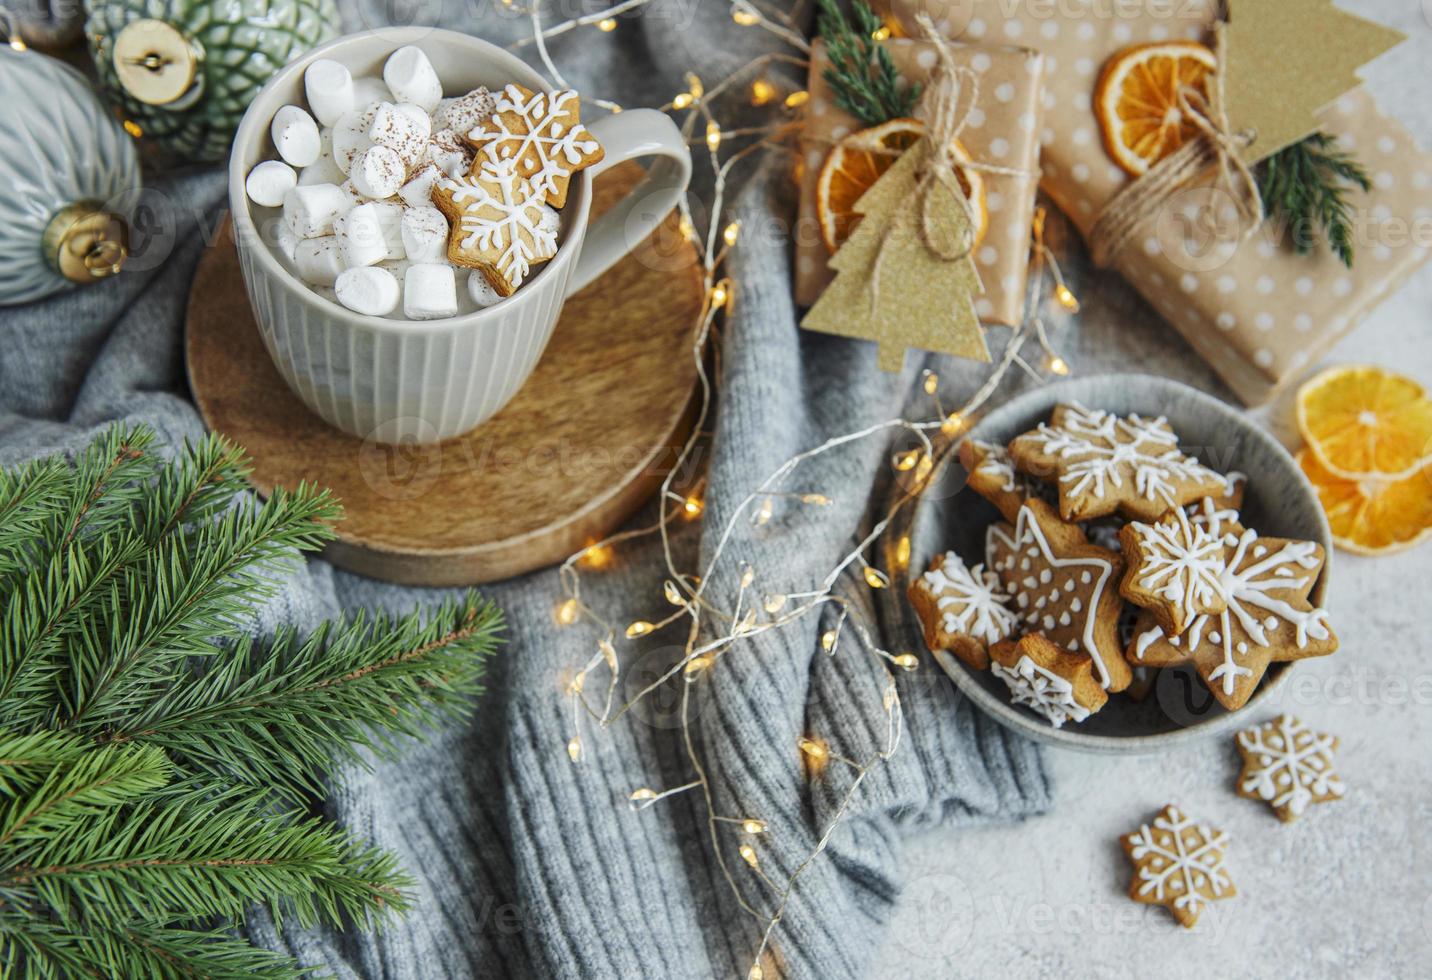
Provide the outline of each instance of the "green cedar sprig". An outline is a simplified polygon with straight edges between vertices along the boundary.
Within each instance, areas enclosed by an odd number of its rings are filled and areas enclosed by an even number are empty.
[[[881,20],[864,0],[854,0],[851,8],[853,23],[842,14],[836,0],[820,0],[819,32],[826,42],[831,65],[822,75],[834,91],[836,104],[871,126],[911,115],[920,93],[920,85],[901,86],[900,79],[888,50],[874,39],[874,34],[883,26]]]
[[[1350,269],[1354,262],[1353,208],[1348,196],[1353,189],[1369,191],[1373,185],[1366,171],[1349,153],[1337,148],[1333,137],[1320,131],[1272,155],[1259,166],[1258,180],[1265,211],[1269,217],[1281,223],[1289,234],[1296,254],[1309,255],[1318,244],[1320,233],[1336,256]]]
[[[239,449],[214,436],[163,460],[146,428],[113,427],[73,459],[47,458],[0,475],[0,974],[9,979],[77,976],[291,978],[308,975],[288,958],[249,946],[230,929],[255,904],[300,923],[369,928],[407,907],[409,880],[392,858],[306,813],[335,765],[394,756],[430,725],[467,716],[502,627],[499,611],[472,593],[430,612],[398,618],[362,614],[325,625],[304,638],[289,630],[263,641],[252,634],[253,603],[277,590],[283,570],[330,539],[341,509],[327,492],[305,485],[260,502],[244,492],[247,463]]]

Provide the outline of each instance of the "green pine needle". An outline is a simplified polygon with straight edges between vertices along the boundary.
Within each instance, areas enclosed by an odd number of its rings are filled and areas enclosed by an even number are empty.
[[[1281,223],[1290,235],[1295,252],[1300,255],[1311,254],[1322,236],[1336,256],[1350,269],[1354,262],[1353,206],[1348,194],[1356,188],[1368,192],[1372,186],[1368,173],[1351,155],[1337,148],[1333,136],[1319,132],[1270,156],[1259,168],[1259,183],[1265,211],[1272,218]]]
[[[390,856],[305,813],[336,765],[398,756],[403,744],[435,724],[467,718],[502,629],[501,613],[476,595],[403,617],[356,615],[300,636],[288,629],[265,641],[252,635],[254,603],[276,592],[287,569],[331,539],[342,511],[327,492],[308,485],[258,501],[244,491],[247,464],[239,449],[214,436],[166,460],[152,451],[153,435],[146,429],[114,427],[73,458],[43,460],[0,475],[0,977],[297,977],[307,975],[286,957],[252,947],[227,931],[254,904],[299,924],[370,928],[407,908],[410,882]]]
[[[831,65],[822,75],[833,89],[836,104],[871,126],[911,115],[920,93],[920,85],[902,86],[890,54],[873,36],[882,26],[882,22],[865,0],[853,0],[851,21],[843,15],[836,0],[820,0],[819,30],[826,43]]]

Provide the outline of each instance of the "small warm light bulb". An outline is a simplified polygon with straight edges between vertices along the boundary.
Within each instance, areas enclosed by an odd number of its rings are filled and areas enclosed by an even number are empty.
[[[748,972],[748,976],[747,980],[764,980],[764,972],[759,964],[754,964]]]
[[[702,655],[694,658],[687,662],[683,670],[684,677],[688,682],[693,681],[711,665],[713,661],[710,657]]]
[[[655,791],[646,787],[642,787],[631,793],[629,797],[629,804],[633,810],[639,810],[655,801],[657,795]]]
[[[744,635],[754,631],[756,624],[756,614],[755,610],[749,610],[742,618],[736,626],[735,631],[735,635]]]
[[[739,852],[744,861],[752,868],[758,867],[759,859],[756,850],[749,844],[742,844],[739,848]]]
[[[907,671],[912,671],[919,666],[919,659],[913,654],[905,653],[896,656],[892,658],[892,663],[901,669]]]
[[[802,503],[818,506],[826,506],[830,504],[830,498],[823,494],[819,493],[806,493],[801,498]]]
[[[693,225],[688,216],[683,215],[680,219],[678,226],[678,230],[687,241],[693,241],[695,238],[695,230]]]
[[[712,309],[720,309],[726,304],[728,297],[727,291],[722,283],[717,283],[710,291],[710,301]]]
[[[1080,305],[1077,298],[1071,290],[1061,282],[1056,288],[1055,293],[1056,299],[1063,308],[1071,313],[1076,313],[1080,310]]]
[[[785,98],[784,102],[785,108],[796,108],[805,105],[809,99],[809,92],[805,90],[798,90],[791,93]]]
[[[925,393],[931,395],[935,394],[938,389],[939,383],[939,376],[932,372],[927,374],[923,383],[923,389]]]
[[[695,101],[693,96],[688,92],[682,92],[673,97],[671,105],[673,109],[681,110],[690,107]]]
[[[909,536],[902,536],[896,544],[895,557],[896,563],[903,568],[909,565],[911,554],[911,540]]]
[[[735,245],[739,236],[740,228],[740,222],[736,221],[727,225],[723,231],[723,240],[728,247]]]
[[[740,580],[740,587],[744,589],[750,587],[754,581],[755,577],[755,569],[748,564],[743,564],[742,574]]]
[[[601,20],[597,23],[598,29],[605,33],[609,33],[615,30],[617,26],[617,22],[615,18],[608,17]]]
[[[914,475],[916,482],[922,482],[926,480],[932,471],[933,467],[933,460],[929,455],[921,454],[915,470]]]
[[[700,516],[704,509],[704,504],[701,498],[693,495],[686,498],[683,504],[683,511],[688,519],[693,519]]]
[[[1050,371],[1057,375],[1064,376],[1069,374],[1070,368],[1067,362],[1062,357],[1056,356],[1049,361],[1048,367]]]
[[[787,595],[773,593],[765,596],[763,600],[763,608],[769,614],[774,614],[780,611],[786,604],[788,599]]]
[[[686,604],[684,599],[675,583],[670,580],[666,580],[663,586],[664,595],[667,601],[673,605],[678,606],[683,606]]]
[[[947,416],[941,424],[941,432],[948,437],[952,437],[958,433],[964,426],[964,420],[962,416],[959,412],[954,412]]]
[[[556,614],[556,621],[563,626],[569,626],[576,622],[579,614],[579,604],[575,598],[568,598],[557,607]]]
[[[689,93],[695,98],[700,99],[704,94],[704,85],[699,76],[692,72],[687,72],[684,76],[684,80],[688,87]]]
[[[820,761],[826,759],[829,754],[829,750],[823,742],[803,736],[799,738],[797,744],[800,750],[812,759]]]
[[[585,674],[584,672],[574,676],[568,687],[568,693],[574,696],[581,694],[584,688]]]
[[[639,620],[631,623],[625,630],[625,635],[630,639],[642,637],[647,635],[653,632],[655,628],[653,624],[647,621]]]
[[[775,86],[765,79],[757,79],[751,84],[751,103],[755,106],[763,106],[776,99],[777,93]]]
[[[772,501],[769,497],[764,499],[754,518],[756,525],[765,525],[770,521],[773,515],[773,505]]]
[[[902,472],[906,472],[912,470],[920,460],[921,454],[920,450],[910,450],[897,455],[894,460],[894,464],[895,469]]]
[[[133,138],[137,139],[143,137],[143,131],[139,125],[132,121],[127,119],[122,122],[122,126],[126,133]]]
[[[581,761],[583,747],[579,736],[573,736],[567,744],[567,753],[570,759],[574,763]]]
[[[618,662],[615,647],[609,639],[605,637],[599,641],[598,646],[606,664],[611,671],[615,673],[618,668]]]
[[[767,826],[763,821],[756,819],[745,819],[742,824],[742,828],[745,833],[753,835],[763,833],[767,830]]]
[[[17,36],[10,39],[9,45],[15,52],[23,52],[28,50],[28,45],[19,37]]]
[[[863,571],[863,576],[868,586],[874,589],[881,589],[885,588],[890,584],[887,576],[876,568],[867,565]]]
[[[732,12],[732,18],[734,22],[741,26],[752,26],[758,23],[760,18],[756,12],[744,4],[737,3]]]
[[[713,120],[707,122],[705,136],[705,140],[708,150],[714,151],[718,149],[721,143],[722,134],[719,124]]]
[[[836,630],[832,629],[824,632],[821,638],[821,646],[823,651],[827,653],[833,652],[836,646],[838,635]]]
[[[582,553],[581,562],[590,568],[597,569],[604,567],[609,564],[612,558],[612,549],[607,545],[595,544],[586,548]]]
[[[887,26],[882,26],[871,33],[872,39],[878,42],[882,42],[889,39],[891,35],[891,29]]]

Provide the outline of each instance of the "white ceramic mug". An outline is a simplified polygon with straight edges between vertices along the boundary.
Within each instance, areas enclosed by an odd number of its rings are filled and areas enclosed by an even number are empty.
[[[512,81],[537,91],[551,88],[535,71],[513,55],[485,41],[451,31],[414,27],[350,35],[320,47],[287,65],[255,96],[236,134],[229,164],[229,197],[243,277],[265,345],[286,382],[316,414],[348,434],[385,443],[439,441],[470,431],[503,408],[524,384],[543,353],[567,297],[590,282],[648,236],[677,203],[690,178],[690,154],[675,124],[659,111],[636,109],[596,120],[588,126],[604,147],[604,160],[574,176],[563,211],[559,252],[511,297],[488,309],[436,321],[400,321],[356,314],[318,294],[289,271],[260,234],[243,187],[248,170],[272,154],[268,135],[271,118],[283,104],[304,103],[303,72],[317,58],[333,59],[347,66],[354,77],[379,76],[388,54],[409,43],[423,48],[451,96],[484,85],[495,90]],[[625,198],[589,226],[593,178],[616,163],[647,155],[655,158],[646,179]]]

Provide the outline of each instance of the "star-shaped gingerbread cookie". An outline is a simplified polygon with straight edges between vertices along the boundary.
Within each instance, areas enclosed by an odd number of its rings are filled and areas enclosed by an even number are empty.
[[[1220,534],[1191,518],[1184,508],[1174,507],[1155,523],[1130,522],[1120,529],[1119,534],[1127,569],[1119,590],[1126,600],[1148,610],[1168,635],[1182,634],[1193,620],[1202,615],[1217,614],[1227,608],[1227,600],[1222,590],[1224,573],[1230,550]]]
[[[998,576],[979,565],[970,570],[956,553],[951,552],[934,559],[927,571],[911,585],[908,595],[924,627],[926,642],[931,651],[948,650],[973,669],[984,670],[989,664],[988,649],[990,645],[1005,640],[1018,629],[1019,620],[1008,607],[1009,598]]]
[[[546,220],[546,209],[541,192],[516,175],[514,162],[486,160],[475,174],[458,179],[441,178],[434,184],[430,199],[448,220],[450,228],[447,257],[456,264],[481,270],[495,290],[502,296],[510,296],[532,271],[532,266],[552,258],[557,252],[556,225]]]
[[[1243,760],[1243,768],[1236,785],[1239,796],[1268,802],[1282,822],[1291,822],[1301,816],[1311,804],[1330,802],[1344,798],[1345,786],[1334,768],[1333,756],[1338,746],[1338,739],[1332,735],[1314,731],[1293,717],[1283,714],[1275,720],[1243,730],[1237,734],[1237,746]]]
[[[1115,513],[1144,522],[1156,521],[1168,508],[1185,505],[1205,496],[1221,496],[1229,490],[1227,478],[1180,451],[1177,437],[1164,418],[1147,419],[1137,415],[1121,416],[1072,404],[1056,407],[1050,422],[1017,437],[1010,445],[1009,454],[1022,472],[1058,485],[1060,515],[1068,521],[1082,521]]]
[[[1151,826],[1145,823],[1138,831],[1121,837],[1121,845],[1134,864],[1135,872],[1129,888],[1130,897],[1137,903],[1165,905],[1183,926],[1192,929],[1207,904],[1236,896],[1236,889],[1224,865],[1229,839],[1227,833],[1191,820],[1177,806],[1169,805],[1156,816]]]
[[[967,438],[959,447],[959,460],[968,473],[967,482],[970,489],[992,503],[1008,521],[1014,522],[1023,503],[1032,496],[1053,501],[1047,485],[1018,472],[1004,447],[1000,445]]]
[[[577,92],[570,90],[537,93],[517,84],[509,84],[496,97],[493,114],[463,135],[476,153],[474,173],[481,159],[514,162],[517,175],[532,184],[552,206],[560,208],[565,205],[570,179],[575,173],[602,160],[604,152],[599,142],[580,122],[580,99]]]
[[[1033,498],[1022,505],[1013,525],[1000,522],[989,527],[986,538],[986,566],[999,576],[1006,590],[1012,595],[1013,609],[1031,632],[1039,632],[1067,651],[1091,656],[1097,679],[1106,690],[1116,692],[1127,688],[1133,673],[1123,655],[1117,628],[1122,605],[1117,586],[1125,568],[1120,554],[1090,544],[1079,527],[1061,521],[1048,504]]]
[[[1325,610],[1313,607],[1307,599],[1325,563],[1323,550],[1313,542],[1260,538],[1255,531],[1219,521],[1214,528],[1230,549],[1219,584],[1227,605],[1221,613],[1201,615],[1192,620],[1184,634],[1169,635],[1149,611],[1140,614],[1127,655],[1129,663],[1140,666],[1169,667],[1191,662],[1216,699],[1231,711],[1247,703],[1270,664],[1328,655],[1339,647]]]
[[[990,648],[991,672],[1003,681],[1010,690],[1012,703],[1025,706],[1043,717],[1056,729],[1069,721],[1081,722],[1100,710],[1108,701],[1108,695],[1094,676],[1093,661],[1088,655],[1070,653],[1037,633],[1024,636],[1018,642],[1004,641]]]

